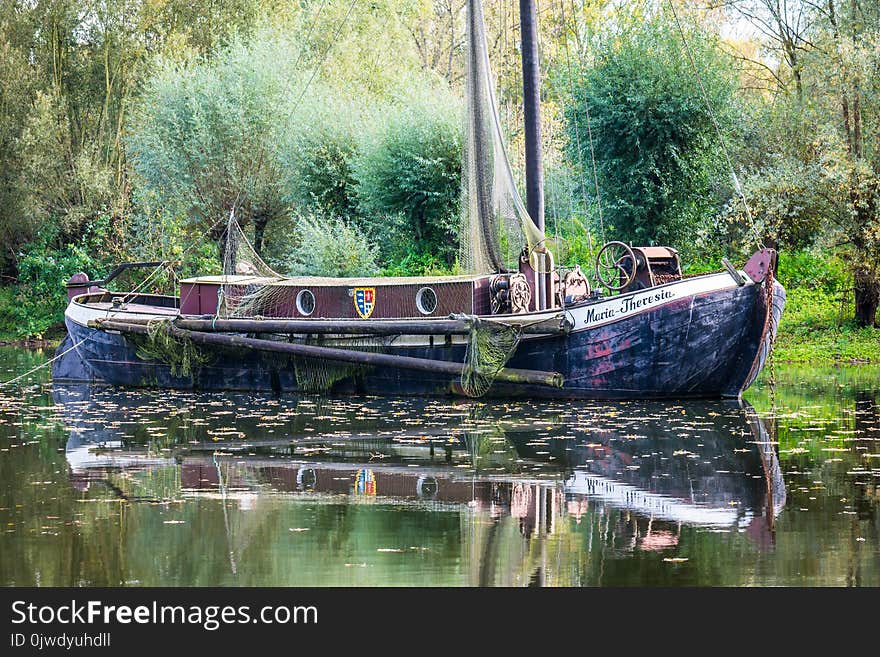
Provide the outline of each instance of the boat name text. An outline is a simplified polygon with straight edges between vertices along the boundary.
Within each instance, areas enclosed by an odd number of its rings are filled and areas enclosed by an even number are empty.
[[[666,289],[650,295],[626,297],[616,306],[610,306],[605,308],[599,309],[595,307],[587,309],[584,321],[585,325],[614,319],[635,311],[642,310],[650,306],[669,300],[675,296],[671,290]]]

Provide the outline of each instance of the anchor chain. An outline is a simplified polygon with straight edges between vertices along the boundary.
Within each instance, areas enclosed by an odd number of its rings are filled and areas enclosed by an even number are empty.
[[[775,277],[774,276],[774,268],[771,266],[765,279],[766,293],[766,300],[768,311],[768,329],[769,333],[768,358],[769,372],[768,381],[770,401],[770,407],[772,422],[774,429],[773,435],[775,439],[776,419],[776,381],[775,358],[775,339],[776,333],[773,326],[774,317],[773,310]]]

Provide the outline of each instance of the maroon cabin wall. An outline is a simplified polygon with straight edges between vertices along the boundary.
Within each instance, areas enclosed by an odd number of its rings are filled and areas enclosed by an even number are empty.
[[[184,315],[213,315],[217,312],[218,295],[220,286],[216,284],[194,283],[182,283],[180,287],[180,312]]]
[[[190,315],[195,315],[200,314],[199,299],[199,290],[201,285],[189,283],[181,283],[180,288],[180,308],[181,314]]]
[[[498,498],[497,487],[489,482],[472,482],[468,480],[455,480],[442,475],[436,478],[439,482],[437,493],[432,499],[443,502],[466,504],[475,499],[488,503]],[[375,484],[374,494],[378,496],[411,499],[418,499],[418,475],[384,471],[372,472],[372,479]],[[307,488],[311,491],[346,495],[352,494],[360,469],[340,470],[317,467],[303,466],[303,469],[312,469],[315,476],[314,483]],[[260,467],[259,472],[264,476],[259,479],[268,482],[276,491],[293,492],[304,490],[298,481],[299,468],[292,468],[284,465],[275,467]],[[196,488],[199,482],[203,488],[217,488],[216,473],[213,478],[201,468],[193,468],[186,481],[189,485],[184,487]],[[236,483],[234,473],[232,483]]]
[[[375,303],[370,318],[417,318],[428,317],[443,318],[452,313],[490,314],[489,276],[475,280],[367,286],[375,289]],[[298,293],[306,288],[315,295],[315,310],[308,317],[317,318],[328,318],[359,319],[354,300],[354,291],[357,286],[340,285],[336,286],[284,286],[278,299],[258,309],[255,313],[264,317],[295,318],[304,316],[297,310],[296,300]],[[216,312],[219,286],[215,284],[199,283],[181,284],[181,313],[185,315],[212,315]],[[429,287],[435,291],[437,298],[437,308],[429,316],[420,312],[416,302],[416,294],[424,287]]]
[[[531,297],[528,308],[529,312],[534,312],[538,310],[537,305],[538,297],[536,287],[536,274],[528,259],[521,259],[519,265],[519,273],[524,275],[531,292]],[[541,276],[538,280],[543,280],[543,284],[547,292],[547,297],[548,307],[552,307],[552,305],[556,303],[553,298],[554,290],[552,275],[548,273]]]
[[[89,286],[87,283],[86,285],[76,286],[67,286],[68,297],[68,301],[70,301],[75,297],[89,292]]]
[[[384,286],[380,285],[371,286],[374,290],[374,308],[369,317],[374,318],[423,317],[444,317],[453,312],[473,312],[473,287],[470,281],[464,282]],[[280,301],[267,308],[261,313],[265,316],[284,317],[296,317],[301,316],[296,307],[296,297],[301,290],[308,289],[315,295],[315,309],[311,317],[360,319],[355,306],[355,286],[323,286],[319,287],[297,286],[285,287],[286,293]],[[421,314],[416,303],[416,294],[424,287],[430,287],[437,293],[437,308],[429,315]]]
[[[489,287],[490,277],[486,276],[474,281],[473,294],[474,304],[473,313],[479,315],[486,315],[491,314],[491,300]]]

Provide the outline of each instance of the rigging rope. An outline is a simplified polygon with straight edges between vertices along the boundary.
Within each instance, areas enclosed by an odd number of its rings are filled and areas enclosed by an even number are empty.
[[[488,50],[488,44],[481,2],[477,0],[468,0],[466,90],[467,106],[465,126],[466,136],[462,170],[462,190],[459,260],[464,271],[471,273],[481,273],[516,270],[520,253],[546,252],[544,231],[539,229],[528,213],[517,188],[503,135]],[[504,257],[512,252],[516,255],[511,263]]]
[[[307,32],[303,40],[304,43],[308,43],[320,16],[328,0],[323,0],[315,13],[315,14]],[[303,58],[306,48],[301,48],[291,69],[293,71],[297,70],[298,67]]]
[[[595,191],[596,193],[598,214],[600,223],[600,232],[603,243],[607,243],[607,238],[604,223],[604,217],[595,156],[595,149],[588,103],[586,97],[583,97],[587,129]],[[578,53],[578,64],[582,87],[586,87],[586,79],[584,73],[584,66],[583,55],[579,48]],[[572,13],[574,17],[574,0],[571,0]]]
[[[776,395],[775,341],[776,334],[778,330],[778,325],[774,312],[775,308],[774,299],[775,278],[773,268],[774,267],[770,267],[764,282],[766,289],[766,302],[768,309],[770,325],[768,327],[769,332],[768,336],[769,340],[768,350],[769,370],[768,382],[772,421],[774,430],[772,439],[776,440],[777,418]]]
[[[336,42],[342,30],[346,24],[358,0],[352,0],[345,15],[327,45],[298,97],[285,118],[284,125],[289,125],[290,120],[296,110],[299,106],[317,74],[323,66],[332,47]],[[238,205],[246,186],[255,183],[257,173],[262,165],[266,150],[266,145],[264,140],[260,146],[256,166],[252,167],[250,179],[242,183],[230,208],[233,212]],[[307,42],[326,4],[326,0],[323,0],[317,11],[305,38]],[[304,50],[300,50],[296,62],[296,67],[301,60]]]
[[[288,114],[285,124],[288,122],[304,97],[314,79],[318,72],[323,66],[332,47],[336,42],[342,30],[346,24],[358,0],[352,0],[345,15],[327,45],[318,63],[314,68],[310,77],[297,100]]]
[[[758,248],[765,249],[763,241],[757,228],[748,203],[739,181],[723,135],[718,124],[714,110],[695,61],[688,41],[674,6],[673,0],[667,0],[670,8],[678,31],[680,35],[689,61],[699,85],[709,116],[719,140],[722,151],[731,173],[735,190],[744,207],[750,228],[754,234]]]

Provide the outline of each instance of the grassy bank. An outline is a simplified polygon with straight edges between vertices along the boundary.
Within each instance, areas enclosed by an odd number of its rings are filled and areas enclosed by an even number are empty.
[[[776,360],[784,362],[797,363],[834,364],[849,364],[880,363],[880,329],[872,328],[857,328],[847,327],[812,330],[806,334],[797,329],[782,326],[775,347]]]
[[[783,362],[802,363],[843,364],[880,363],[880,328],[858,328],[852,320],[842,319],[852,315],[845,301],[816,289],[795,287],[787,290],[787,302],[775,347],[776,359]]]
[[[784,362],[822,364],[845,364],[880,363],[880,329],[856,327],[854,320],[854,304],[852,292],[852,278],[848,264],[838,257],[819,256],[808,252],[782,253],[779,261],[778,278],[787,290],[787,300],[775,347],[776,360]]]

